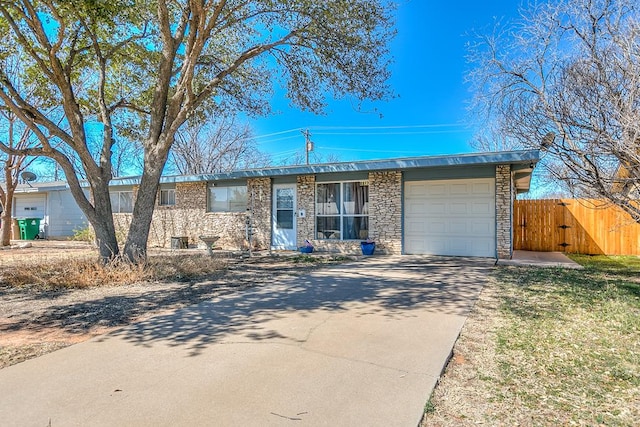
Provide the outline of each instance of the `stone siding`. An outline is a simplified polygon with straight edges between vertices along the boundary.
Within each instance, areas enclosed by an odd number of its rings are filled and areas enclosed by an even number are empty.
[[[250,216],[250,223],[252,232],[251,241],[252,249],[265,250],[270,249],[272,239],[271,230],[272,206],[272,187],[270,178],[257,178],[253,179],[248,179],[247,185],[248,205]]]
[[[132,213],[113,213],[114,225],[116,234],[116,238],[120,246],[124,245],[131,222],[132,218]],[[92,228],[92,232],[95,236],[95,233]]]
[[[513,190],[511,169],[510,165],[496,165],[496,182],[495,186],[496,198],[496,241],[497,257],[500,259],[510,259],[512,256],[512,222],[513,200]]]
[[[303,218],[296,214],[296,231],[297,247],[305,245],[305,240],[309,240],[317,250],[326,250],[322,245],[320,240],[315,240],[315,190],[316,192],[315,184],[316,180],[314,175],[303,175],[297,177],[296,206],[298,211],[305,210],[305,217]]]
[[[369,237],[376,242],[376,251],[392,254],[401,254],[402,250],[402,171],[381,171],[379,172],[369,172],[369,228]]]
[[[156,206],[151,224],[148,243],[149,247],[171,247],[171,237],[186,237],[190,247],[206,248],[204,244],[198,237],[202,235],[208,235],[221,236],[215,246],[234,250],[247,248],[246,231],[246,212],[219,213],[207,212],[207,191],[208,186],[206,182],[199,182],[195,183],[176,183],[176,206]],[[126,236],[130,222],[131,214],[114,214],[114,219],[118,236]]]

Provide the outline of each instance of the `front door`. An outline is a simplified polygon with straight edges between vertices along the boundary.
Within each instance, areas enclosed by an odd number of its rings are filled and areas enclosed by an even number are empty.
[[[295,184],[278,184],[273,187],[272,244],[273,249],[279,249],[296,250],[296,217],[295,212],[296,188]]]

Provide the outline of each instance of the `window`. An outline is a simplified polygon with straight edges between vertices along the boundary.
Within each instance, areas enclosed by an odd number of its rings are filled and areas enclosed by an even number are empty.
[[[339,239],[343,240],[368,238],[368,181],[352,182],[317,184],[316,191],[316,239]]]
[[[131,213],[133,210],[133,191],[121,191],[119,192],[111,192],[110,195],[113,213]]]
[[[242,212],[246,210],[247,206],[247,186],[213,186],[209,187],[208,208],[208,212]]]
[[[161,189],[159,193],[159,205],[162,206],[174,206],[175,204],[175,189]]]

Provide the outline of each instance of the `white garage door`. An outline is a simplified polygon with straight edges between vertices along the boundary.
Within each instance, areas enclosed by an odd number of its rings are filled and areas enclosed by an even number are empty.
[[[481,179],[439,180],[405,182],[404,236],[405,254],[420,254],[495,257],[495,181],[492,177]]]
[[[45,218],[46,194],[28,193],[20,193],[14,195],[14,217],[19,218]]]

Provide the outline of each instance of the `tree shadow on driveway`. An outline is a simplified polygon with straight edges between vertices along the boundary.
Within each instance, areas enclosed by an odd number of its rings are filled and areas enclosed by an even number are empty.
[[[98,340],[105,341],[117,337],[135,345],[151,347],[156,344],[186,347],[190,356],[197,356],[209,345],[214,343],[275,341],[289,345],[299,345],[307,340],[318,323],[337,315],[349,316],[349,322],[371,321],[392,321],[427,314],[458,317],[465,316],[473,306],[492,268],[492,260],[459,258],[396,256],[369,258],[363,261],[324,268],[303,276],[284,278],[274,277],[271,283],[222,296],[182,309],[170,314],[160,315],[108,334]]]

